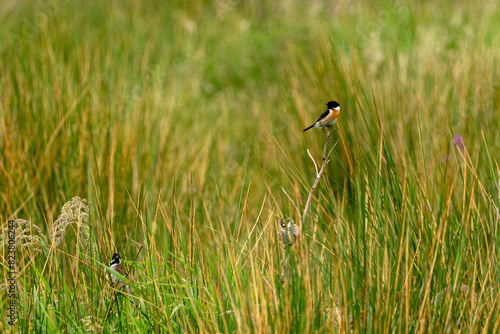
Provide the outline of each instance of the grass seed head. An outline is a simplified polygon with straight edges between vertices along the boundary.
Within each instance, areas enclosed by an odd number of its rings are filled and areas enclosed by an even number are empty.
[[[52,230],[52,239],[57,247],[64,239],[66,235],[66,228],[75,223],[77,228],[84,237],[86,242],[88,240],[89,232],[89,206],[86,200],[76,196],[74,197],[63,205],[61,213],[56,221],[54,222]]]

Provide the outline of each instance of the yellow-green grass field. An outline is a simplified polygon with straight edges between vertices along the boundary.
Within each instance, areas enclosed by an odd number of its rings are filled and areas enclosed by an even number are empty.
[[[176,333],[366,333],[496,333],[500,331],[500,182],[500,4],[496,1],[270,1],[159,1],[3,0],[0,4],[0,190],[1,241],[0,332],[39,333],[129,333],[133,332]],[[320,129],[301,130],[315,121],[330,99],[341,103],[341,115],[327,147],[333,149],[326,169],[314,193],[310,213],[300,220],[317,171],[307,149],[320,167],[325,137]],[[8,325],[9,286],[8,221],[16,218],[16,326]],[[115,250],[120,252],[139,306],[136,310],[124,291],[111,286],[108,265]],[[290,217],[301,227],[301,238],[291,247],[283,246],[277,236],[280,219]]]

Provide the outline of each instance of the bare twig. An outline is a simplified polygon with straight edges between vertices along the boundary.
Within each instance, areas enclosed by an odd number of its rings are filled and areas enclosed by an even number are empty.
[[[280,276],[280,280],[283,285],[286,282],[288,265],[290,260],[291,252],[288,248],[286,258],[282,267],[282,271]]]
[[[301,221],[301,225],[303,225],[305,221],[306,216],[310,208],[313,193],[317,186],[321,177],[324,172],[329,161],[329,157],[337,143],[333,146],[331,150],[327,154],[327,150],[328,144],[330,137],[334,130],[330,127],[327,132],[325,136],[325,141],[323,153],[323,159],[322,163],[321,168],[318,173],[317,168],[315,162],[316,174],[316,178],[312,186],[308,196],[302,217]],[[310,155],[308,150],[308,154]],[[314,159],[310,158],[314,161]]]
[[[321,167],[319,171],[316,162],[308,149],[307,152],[313,163],[315,168],[316,176],[308,196],[299,227],[294,224],[290,224],[287,226],[282,226],[281,236],[282,242],[286,237],[294,236],[299,237],[301,228],[304,223],[311,204],[313,193],[317,186],[324,172],[329,161],[329,157],[337,143],[336,142],[327,154],[328,144],[330,137],[334,130],[332,127],[329,127],[327,132],[325,132],[325,142],[323,152],[323,158]],[[286,254],[280,277],[280,280],[283,285],[286,282],[289,271],[289,264],[292,253],[291,247],[286,247],[290,242],[288,238],[284,242],[285,244]],[[299,210],[286,191],[282,188],[283,191],[297,210]],[[291,226],[293,230],[289,230]],[[294,232],[291,235],[290,232]]]
[[[309,156],[313,162],[315,167],[316,175],[317,177],[318,173],[318,170],[317,165],[308,148],[307,151],[307,152]]]

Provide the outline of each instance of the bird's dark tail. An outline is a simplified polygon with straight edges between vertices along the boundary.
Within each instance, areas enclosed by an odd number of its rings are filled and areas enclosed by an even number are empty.
[[[304,132],[314,127],[316,123],[314,123],[314,124],[310,126],[303,130]]]

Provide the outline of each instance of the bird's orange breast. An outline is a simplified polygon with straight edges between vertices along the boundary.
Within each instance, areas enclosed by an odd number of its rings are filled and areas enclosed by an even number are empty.
[[[321,121],[326,122],[331,122],[335,120],[336,120],[340,113],[340,110],[331,109],[329,114]]]

